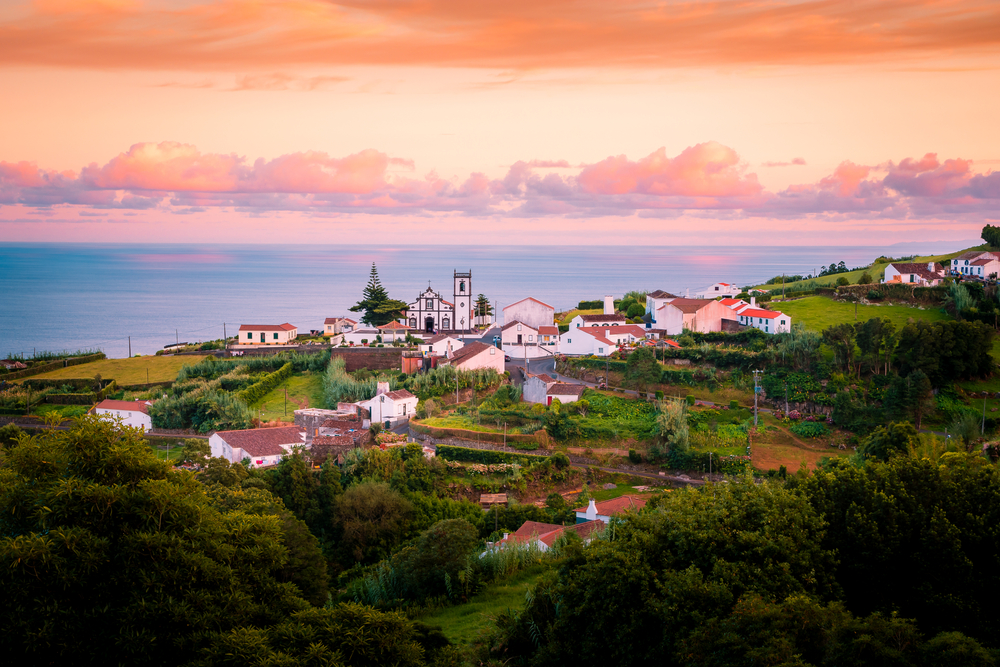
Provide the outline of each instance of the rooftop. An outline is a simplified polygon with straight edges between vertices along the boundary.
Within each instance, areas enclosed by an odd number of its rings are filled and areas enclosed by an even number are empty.
[[[597,514],[601,516],[613,516],[630,509],[637,511],[646,505],[649,499],[639,496],[626,495],[617,498],[596,503]],[[574,509],[574,512],[583,513],[587,512],[587,507],[582,507]]]
[[[496,349],[495,347],[476,341],[467,344],[459,350],[455,351],[449,361],[451,365],[457,366],[477,355],[491,348]]]
[[[94,408],[123,411],[137,411],[148,415],[148,408],[152,401],[127,401],[107,399],[97,404]]]
[[[671,298],[677,298],[676,295],[670,293],[663,290],[657,290],[650,293],[646,297],[651,297],[655,299]]]
[[[280,325],[241,325],[239,331],[289,331],[297,329],[297,327],[289,323],[285,323]]]
[[[304,431],[297,426],[287,427],[264,428],[228,431],[220,431],[215,434],[232,447],[241,449],[251,456],[271,456],[280,455],[288,451],[281,445],[304,445]]]

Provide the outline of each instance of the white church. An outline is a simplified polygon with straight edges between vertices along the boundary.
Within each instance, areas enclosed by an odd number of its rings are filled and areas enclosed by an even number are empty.
[[[411,329],[428,333],[435,333],[451,331],[460,332],[471,331],[473,327],[474,298],[471,283],[472,276],[471,269],[467,272],[454,272],[452,301],[445,300],[440,293],[433,290],[430,286],[408,305],[401,322]]]

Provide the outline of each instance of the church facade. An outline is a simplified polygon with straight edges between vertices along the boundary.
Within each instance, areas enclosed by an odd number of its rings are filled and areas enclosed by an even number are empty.
[[[469,331],[472,327],[473,302],[470,272],[454,272],[452,301],[446,300],[440,293],[433,290],[430,286],[419,295],[417,299],[409,304],[402,322],[413,329],[429,333],[448,331]]]

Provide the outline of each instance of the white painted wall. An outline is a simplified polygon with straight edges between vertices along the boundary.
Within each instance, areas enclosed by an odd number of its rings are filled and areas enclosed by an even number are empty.
[[[144,433],[152,428],[151,418],[149,415],[137,410],[133,411],[96,408],[94,414],[101,415],[106,415],[112,418],[119,417],[122,419],[122,423],[127,426],[141,428]]]

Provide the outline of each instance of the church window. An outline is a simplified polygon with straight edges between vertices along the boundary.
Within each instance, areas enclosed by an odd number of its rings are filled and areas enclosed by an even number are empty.
[[[448,318],[443,318],[442,323],[442,328],[445,329],[449,329],[450,327],[450,319]]]
[[[463,293],[464,293],[465,289],[465,283],[464,281],[460,281],[459,286],[459,291]]]
[[[433,299],[426,299],[426,308],[428,309],[432,309],[433,307]]]
[[[410,318],[409,320],[409,324],[410,328],[416,328],[416,318]]]

